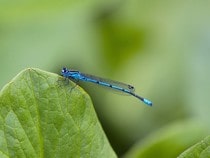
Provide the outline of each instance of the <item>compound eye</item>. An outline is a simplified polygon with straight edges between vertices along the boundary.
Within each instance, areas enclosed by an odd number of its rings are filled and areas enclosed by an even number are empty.
[[[67,70],[68,69],[64,67],[62,70],[62,73],[65,73]]]

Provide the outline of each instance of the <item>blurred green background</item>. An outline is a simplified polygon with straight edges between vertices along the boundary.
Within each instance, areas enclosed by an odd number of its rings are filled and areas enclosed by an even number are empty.
[[[134,144],[149,141],[153,134],[152,141],[159,141],[158,133],[168,135],[167,128],[188,131],[183,138],[189,141],[182,146],[176,145],[171,152],[176,155],[209,134],[210,108],[209,98],[210,94],[210,1],[154,1],[132,0],[85,1],[49,0],[42,1],[38,0],[18,0],[14,1],[6,0],[0,0],[0,84],[1,88],[15,76],[20,70],[30,67],[36,67],[48,71],[59,73],[63,66],[99,76],[132,84],[136,89],[136,93],[153,101],[154,106],[151,108],[146,106],[133,97],[117,95],[93,85],[81,83],[83,88],[90,94],[98,116],[110,142],[117,154],[121,156],[130,150]],[[176,130],[172,130],[176,136],[170,135],[175,139],[180,137],[176,135]],[[163,138],[173,144],[173,139]],[[154,154],[163,152],[154,150]],[[164,148],[171,147],[167,143]],[[196,128],[199,132],[194,133]]]

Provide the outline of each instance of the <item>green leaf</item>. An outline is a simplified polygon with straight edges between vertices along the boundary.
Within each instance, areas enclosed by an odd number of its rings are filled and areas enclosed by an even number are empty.
[[[137,144],[125,155],[125,158],[152,158],[156,157],[171,158],[177,157],[181,153],[187,148],[202,138],[209,133],[209,129],[201,122],[191,119],[193,120],[181,121],[173,124],[163,128],[153,133]]]
[[[0,93],[0,157],[28,157],[32,158],[37,157],[46,157],[55,158],[76,157],[107,157],[111,158],[116,156],[107,139],[97,118],[89,96],[78,86],[71,82],[67,82],[61,77],[56,74],[49,73],[38,69],[33,69],[29,68],[20,73],[9,83],[4,87]]]
[[[191,147],[181,154],[178,158],[209,158],[210,156],[210,136],[207,137],[203,140]]]

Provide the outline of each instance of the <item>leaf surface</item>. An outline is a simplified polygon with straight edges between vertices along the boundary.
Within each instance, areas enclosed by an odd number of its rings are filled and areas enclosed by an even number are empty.
[[[198,143],[191,147],[181,154],[178,158],[209,158],[210,156],[210,136],[207,137]]]
[[[92,103],[88,95],[81,88],[70,81],[68,82],[58,75],[50,73],[37,69],[30,68],[21,72],[9,83],[1,90],[0,95],[0,157],[52,157],[61,158],[70,157],[116,157],[116,156],[109,143],[96,116]]]

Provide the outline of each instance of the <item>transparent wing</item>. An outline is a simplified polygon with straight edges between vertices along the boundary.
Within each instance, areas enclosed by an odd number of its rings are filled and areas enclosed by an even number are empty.
[[[123,89],[125,90],[133,93],[135,90],[135,88],[131,85],[116,81],[110,80],[111,79],[106,79],[92,75],[81,73],[81,75],[88,79],[89,82],[92,82],[100,85],[103,86],[113,89],[120,91]]]

